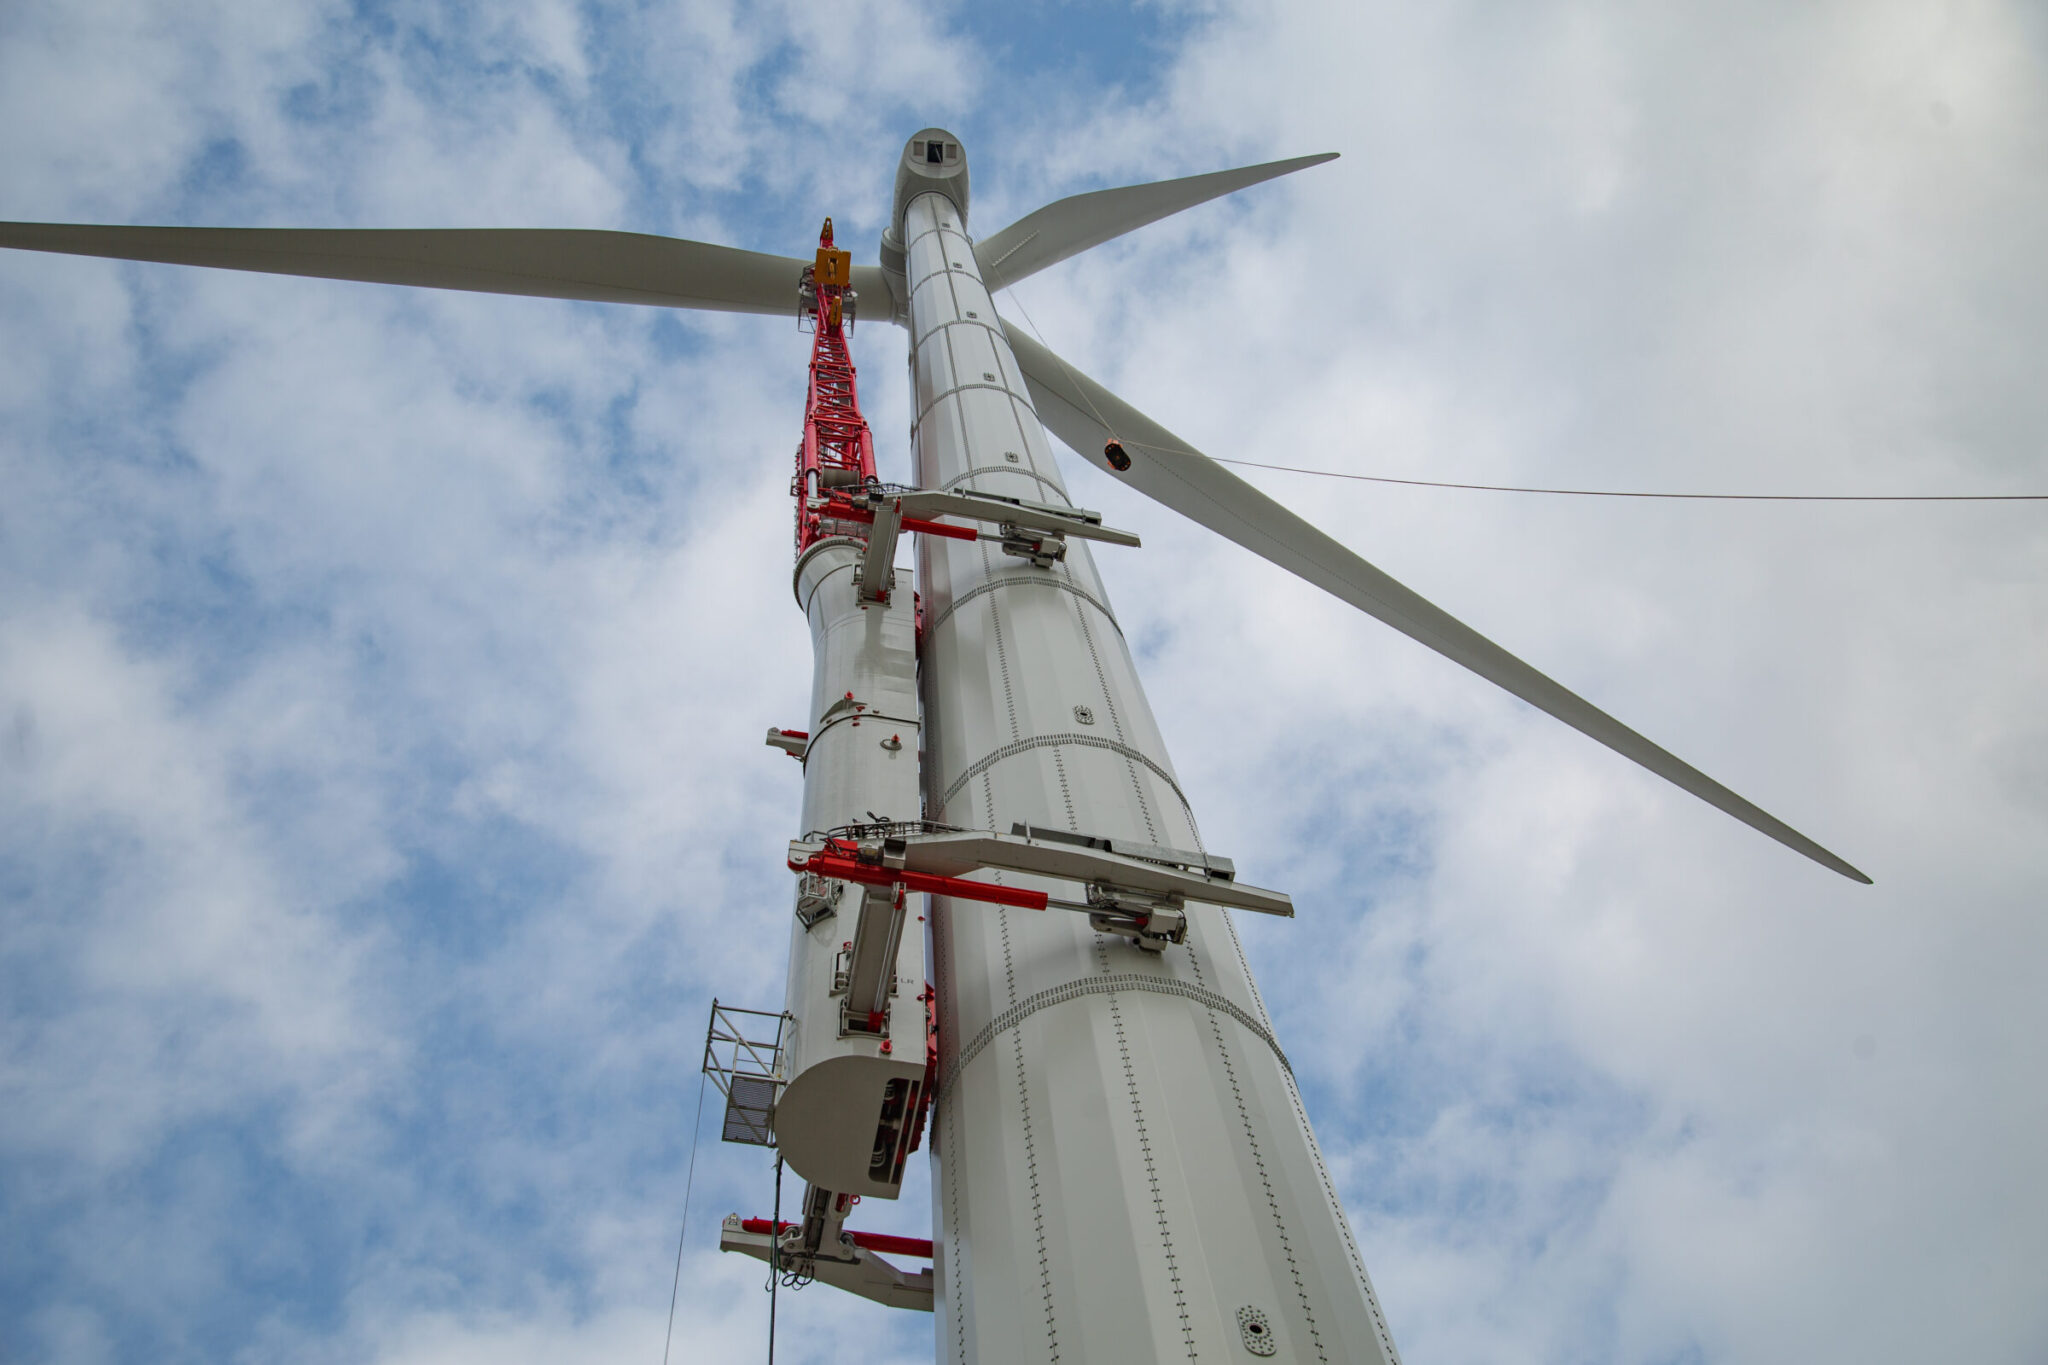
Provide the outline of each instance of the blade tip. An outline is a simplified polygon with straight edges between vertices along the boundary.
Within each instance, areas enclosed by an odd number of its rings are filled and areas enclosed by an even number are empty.
[[[1837,856],[1829,853],[1825,859],[1818,859],[1827,867],[1848,879],[1864,885],[1874,885],[1874,879]]]

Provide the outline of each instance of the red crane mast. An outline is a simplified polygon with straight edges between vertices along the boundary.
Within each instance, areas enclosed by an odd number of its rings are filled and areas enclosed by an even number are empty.
[[[800,286],[801,318],[813,324],[814,340],[802,442],[798,450],[792,492],[796,500],[796,551],[800,555],[821,538],[837,535],[866,539],[874,519],[873,502],[865,495],[880,488],[871,433],[859,407],[856,373],[848,352],[846,334],[856,315],[857,295],[851,287],[851,254],[835,248],[831,218],[824,220],[814,263],[805,268]],[[901,521],[901,530],[965,540],[978,538],[975,529],[906,516]]]
[[[846,326],[852,321],[856,299],[850,287],[851,254],[835,248],[831,218],[824,220],[814,264],[805,271],[801,291],[803,316],[814,322],[814,340],[802,443],[797,454],[797,471],[792,490],[797,500],[796,547],[799,553],[827,534],[866,534],[864,529],[836,526],[832,522],[869,522],[872,518],[853,509],[846,493],[878,481],[871,433],[859,407],[856,374],[847,349]]]

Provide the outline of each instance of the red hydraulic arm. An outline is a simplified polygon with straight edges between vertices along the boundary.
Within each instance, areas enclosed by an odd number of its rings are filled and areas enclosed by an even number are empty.
[[[872,1251],[921,1257],[927,1259],[933,1259],[933,1241],[889,1234],[863,1232],[848,1230],[845,1234],[853,1244]],[[778,1224],[769,1219],[753,1218],[742,1220],[741,1226],[744,1231],[757,1234],[764,1234],[776,1229],[785,1232],[796,1230],[803,1225],[785,1220]]]
[[[825,850],[810,855],[804,862],[790,861],[791,871],[814,873],[823,877],[877,886],[901,886],[910,891],[1042,911],[1048,908],[1049,898],[1045,892],[1001,886],[969,879],[885,867],[860,861],[857,845],[849,841],[827,838]]]

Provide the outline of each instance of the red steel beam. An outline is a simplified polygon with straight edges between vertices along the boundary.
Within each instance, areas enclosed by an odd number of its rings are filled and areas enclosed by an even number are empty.
[[[931,1240],[894,1235],[847,1230],[845,1235],[856,1246],[881,1253],[904,1255],[933,1259],[934,1245]],[[776,1225],[766,1218],[743,1219],[740,1226],[744,1232],[767,1235]],[[785,1220],[778,1226],[785,1232],[797,1229],[799,1224]]]
[[[793,872],[811,872],[829,878],[879,886],[901,886],[911,891],[1042,911],[1048,907],[1049,893],[1000,886],[973,880],[878,866],[861,862],[853,856],[827,851],[812,855],[803,862],[789,862]]]

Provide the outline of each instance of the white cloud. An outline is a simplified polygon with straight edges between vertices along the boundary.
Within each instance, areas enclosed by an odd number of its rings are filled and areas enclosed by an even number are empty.
[[[741,927],[784,889],[775,853],[796,805],[795,768],[755,738],[803,703],[805,640],[787,594],[783,468],[800,416],[803,341],[775,324],[11,256],[0,260],[0,537],[8,1187],[43,1264],[3,1271],[27,1355],[90,1360],[160,1336],[178,1351],[389,1360],[633,1355],[659,1339],[705,997],[773,1002],[782,941]],[[2034,986],[2048,782],[2042,538],[2030,506],[1850,508],[1552,502],[1255,477],[1451,611],[1872,871],[1872,890],[1824,874],[1294,582],[1080,472],[1074,489],[1147,542],[1101,558],[1209,839],[1304,912],[1245,932],[1409,1359],[2031,1359],[2043,1348],[2042,1009]],[[1263,10],[1190,19],[1154,98],[1040,99],[1065,77],[887,3],[832,22],[732,8],[437,10],[368,25],[315,5],[207,18],[22,11],[0,49],[8,217],[628,226],[798,251],[822,214],[875,226],[897,140],[927,118],[955,122],[975,159],[978,230],[1072,189],[1333,147],[1346,159],[1100,249],[1020,291],[1050,343],[1212,454],[1425,478],[1672,489],[2029,489],[2047,416],[2031,372],[2044,338],[2041,53],[2019,8]],[[703,1250],[722,1212],[767,1212],[759,1154],[705,1145],[677,1345],[682,1359],[752,1350],[763,1324],[758,1267]],[[791,1358],[852,1334],[912,1359],[930,1327],[815,1290],[785,1303]],[[904,407],[893,334],[856,340],[885,465],[899,460]],[[225,138],[241,168],[202,195],[187,172]],[[862,1213],[914,1232],[923,1202]]]
[[[323,757],[297,731],[305,719],[282,706],[245,725],[244,696],[227,696],[219,713],[193,716],[173,700],[180,683],[165,667],[129,657],[101,621],[60,609],[8,619],[0,629],[1,711],[10,716],[8,824],[21,832],[14,852],[31,892],[9,917],[6,957],[44,1008],[19,1017],[26,1027],[11,1057],[9,1146],[27,1160],[72,1153],[89,1179],[143,1157],[169,1126],[287,1097],[315,1127],[344,1121],[332,1108],[355,1102],[396,1042],[377,1025],[375,986],[358,978],[363,942],[319,913],[356,887],[324,877],[315,891],[303,874],[335,865],[284,866],[271,854],[245,801],[237,771],[275,745],[300,762]],[[347,764],[332,753],[317,778],[298,790],[296,818],[315,822],[348,815]]]

